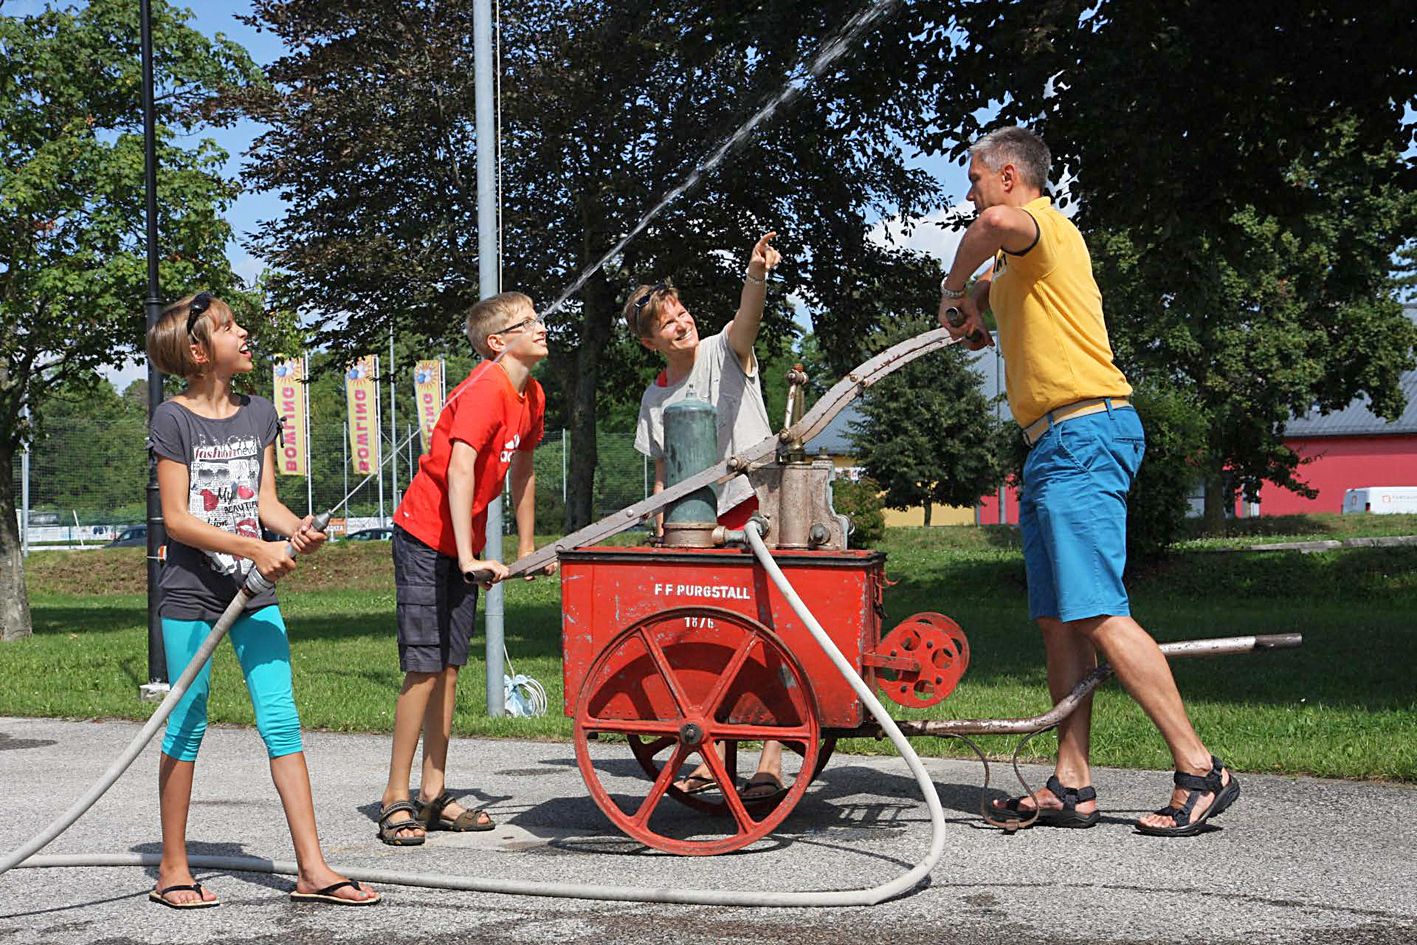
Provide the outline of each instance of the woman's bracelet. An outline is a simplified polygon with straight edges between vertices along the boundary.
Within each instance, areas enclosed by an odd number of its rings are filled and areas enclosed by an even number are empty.
[[[749,269],[744,271],[744,280],[745,284],[750,284],[754,285],[765,286],[767,281],[765,273],[763,276],[754,276]]]

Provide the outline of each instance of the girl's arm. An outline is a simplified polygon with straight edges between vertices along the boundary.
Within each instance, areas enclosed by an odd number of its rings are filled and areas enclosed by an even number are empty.
[[[655,459],[655,467],[652,494],[656,495],[664,490],[667,477],[665,460],[661,457]],[[656,536],[663,537],[664,511],[654,513],[653,526]]]
[[[262,524],[274,532],[288,536],[297,553],[309,553],[319,549],[326,539],[325,534],[307,526],[313,521],[313,516],[299,517],[278,499],[275,478],[275,447],[273,443],[266,446],[263,460],[258,503],[258,516]]]
[[[294,570],[295,562],[285,551],[284,542],[267,542],[225,531],[201,520],[191,514],[188,508],[190,479],[188,465],[159,455],[157,463],[157,474],[164,526],[168,535],[181,543],[200,550],[220,552],[250,559],[262,574],[273,579]]]

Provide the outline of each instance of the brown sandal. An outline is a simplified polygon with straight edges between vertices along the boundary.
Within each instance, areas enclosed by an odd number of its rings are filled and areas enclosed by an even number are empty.
[[[409,846],[422,845],[426,839],[426,834],[412,835],[400,835],[401,831],[413,829],[427,829],[420,819],[414,819],[420,815],[419,810],[408,800],[400,800],[381,808],[378,820],[377,837],[385,844],[395,846]],[[392,815],[405,810],[413,816],[391,821]]]
[[[446,790],[432,801],[420,802],[418,817],[427,831],[438,830],[456,832],[477,832],[493,830],[497,826],[485,809],[465,810],[455,818],[443,817],[444,809],[456,799]]]

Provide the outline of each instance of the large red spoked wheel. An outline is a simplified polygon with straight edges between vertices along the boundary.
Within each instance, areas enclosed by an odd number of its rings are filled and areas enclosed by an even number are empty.
[[[664,611],[633,624],[606,646],[592,665],[581,686],[575,721],[576,760],[596,805],[626,834],[646,845],[680,855],[712,855],[740,849],[772,833],[800,800],[818,767],[820,724],[816,701],[800,663],[772,632],[756,620],[719,608],[691,607]],[[744,803],[732,786],[712,796],[682,794],[672,784],[701,762],[708,766],[719,785],[734,785],[738,743],[777,740],[802,757],[801,772],[773,804]],[[590,737],[602,734],[624,735],[647,778],[623,776],[613,761],[591,759]],[[696,816],[677,805],[661,804],[667,794],[702,812],[726,812],[729,821]]]

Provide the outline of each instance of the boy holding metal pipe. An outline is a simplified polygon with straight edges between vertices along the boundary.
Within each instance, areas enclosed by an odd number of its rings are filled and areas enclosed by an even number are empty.
[[[754,346],[762,322],[768,274],[782,259],[770,242],[777,234],[769,231],[752,246],[737,313],[721,333],[701,341],[694,318],[684,306],[675,287],[666,282],[641,285],[630,294],[623,311],[628,328],[644,347],[665,357],[666,366],[642,395],[635,444],[637,450],[655,461],[654,493],[664,491],[666,479],[663,409],[673,402],[692,397],[710,402],[716,409],[719,459],[773,435],[760,385]],[[736,477],[717,488],[718,524],[741,530],[757,509],[757,499],[745,477]],[[741,792],[744,800],[767,801],[783,792],[780,742],[766,741],[757,769]],[[687,794],[701,793],[718,787],[708,767],[703,764],[673,786]]]
[[[486,587],[508,576],[506,564],[480,557],[486,543],[487,507],[497,498],[510,471],[512,502],[519,535],[519,558],[533,552],[535,478],[531,457],[544,432],[545,393],[530,372],[548,353],[545,326],[526,294],[505,292],[478,302],[466,315],[465,331],[474,349],[485,358],[451,394],[434,428],[430,446],[396,511],[393,543],[400,666],[406,676],[397,699],[389,774],[381,802],[378,838],[393,846],[422,845],[429,830],[484,831],[496,826],[485,810],[467,811],[445,789],[445,770],[459,669],[467,662],[479,581]],[[415,806],[410,784],[412,761],[422,736],[423,760],[419,797]]]

